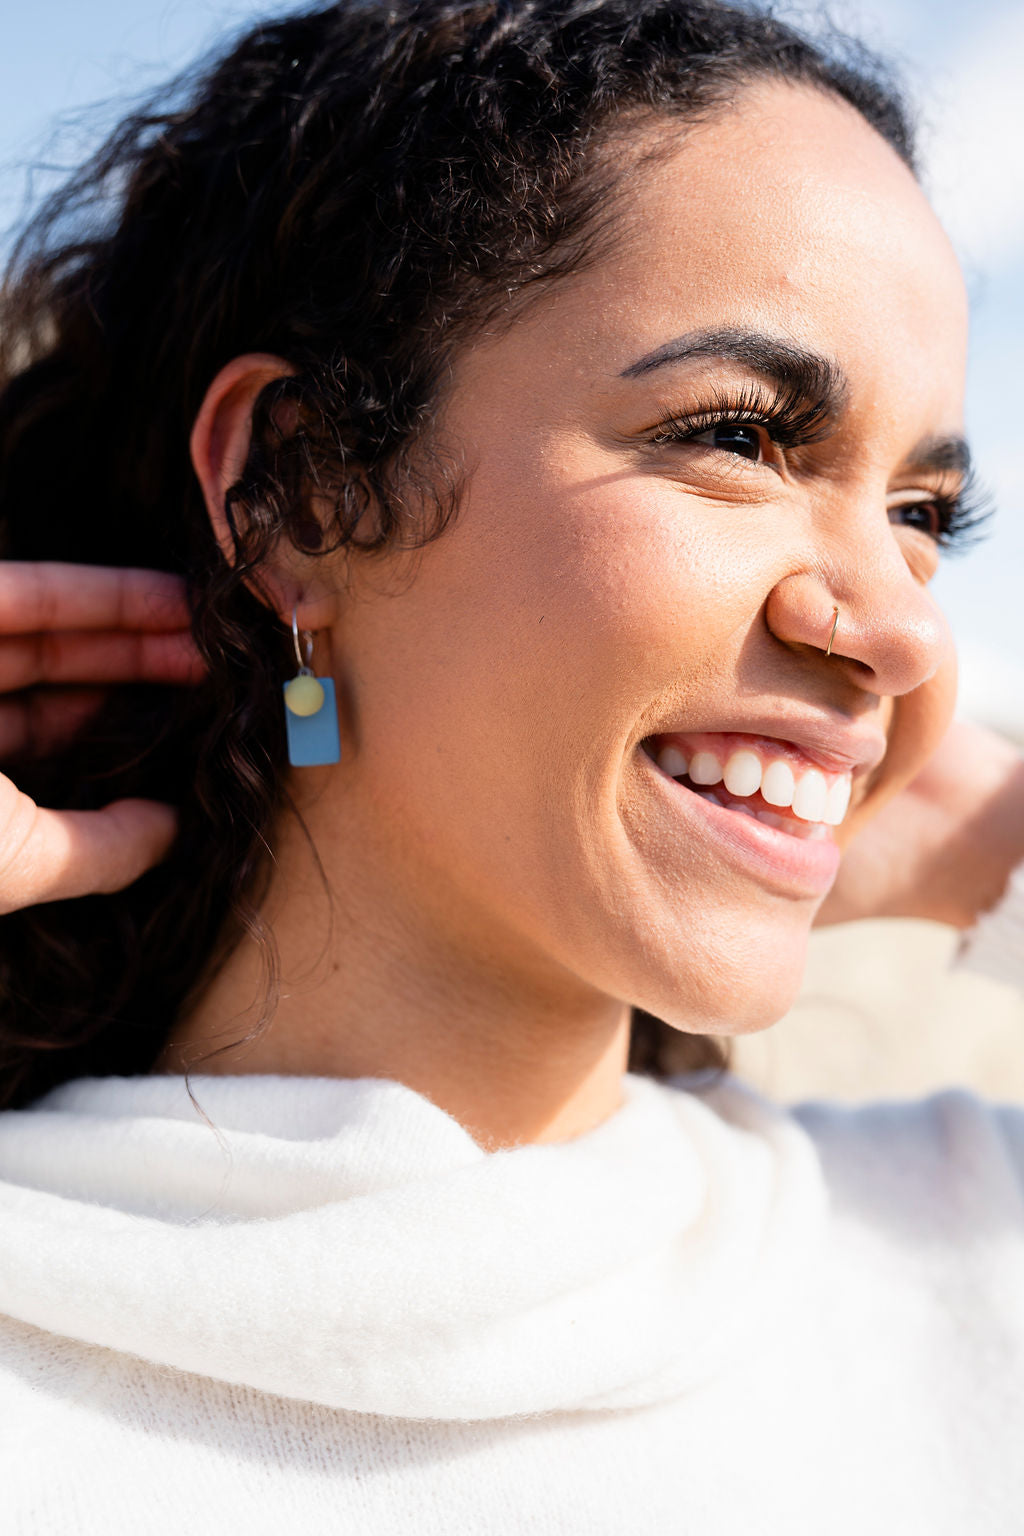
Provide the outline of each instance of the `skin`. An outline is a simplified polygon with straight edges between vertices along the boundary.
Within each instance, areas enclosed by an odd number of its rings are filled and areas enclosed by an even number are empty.
[[[189,633],[189,611],[181,582],[165,573],[35,562],[0,562],[0,757],[40,753],[80,730],[102,703],[104,685],[126,681],[185,683],[201,676],[201,666]],[[60,812],[39,807],[8,778],[0,774],[0,915],[36,903],[122,889],[166,855],[176,832],[176,814],[171,806],[140,799],[120,800],[96,812]]]
[[[282,549],[266,577],[282,621],[316,630],[316,670],[334,675],[342,708],[342,764],[293,772],[292,788],[333,895],[328,903],[305,836],[292,818],[281,826],[266,912],[279,950],[283,993],[270,1026],[254,1041],[202,1061],[199,1071],[395,1077],[429,1096],[490,1147],[576,1136],[619,1105],[631,1006],[640,1005],[685,1031],[728,1035],[766,1028],[786,1010],[799,984],[809,931],[826,891],[754,869],[653,766],[641,742],[666,730],[756,732],[791,740],[812,727],[865,752],[842,842],[920,771],[949,726],[954,690],[950,637],[926,587],[938,561],[933,539],[892,507],[934,497],[942,477],[914,466],[916,444],[960,429],[967,318],[963,284],[949,244],[909,171],[853,110],[820,94],[776,84],[752,88],[700,131],[665,122],[632,129],[616,154],[659,152],[630,175],[617,246],[589,270],[557,283],[499,334],[479,339],[457,356],[439,433],[467,467],[459,518],[416,557],[308,559]],[[849,380],[845,412],[827,439],[753,463],[710,443],[651,442],[660,422],[704,407],[710,386],[749,384],[749,368],[706,358],[623,378],[623,370],[673,337],[726,325],[766,332],[837,359]],[[253,399],[281,361],[258,355],[235,360],[213,383],[193,433],[193,458],[224,547],[223,497],[245,456]],[[244,943],[228,959],[155,1067],[177,1072],[254,1024],[262,974],[256,947]],[[824,654],[836,605],[841,613],[833,655]]]
[[[1012,869],[1024,859],[1024,760],[1016,747],[981,725],[955,720],[938,749],[915,779],[863,830],[843,860],[838,878],[818,917],[819,924],[888,916],[929,919],[965,931],[1003,896]]]

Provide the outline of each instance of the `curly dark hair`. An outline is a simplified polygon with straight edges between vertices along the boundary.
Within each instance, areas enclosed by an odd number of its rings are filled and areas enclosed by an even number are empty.
[[[451,350],[482,325],[514,315],[533,289],[589,262],[608,234],[617,191],[608,136],[635,117],[698,120],[724,107],[745,83],[767,77],[822,90],[851,103],[913,168],[909,118],[883,66],[849,39],[816,45],[767,13],[703,0],[345,0],[254,28],[223,55],[129,118],[28,224],[16,248],[0,301],[0,549],[5,556],[162,568],[185,575],[207,678],[198,688],[121,687],[69,748],[9,765],[29,794],[53,806],[92,808],[120,795],[164,798],[180,806],[181,832],[170,859],[122,893],[47,904],[3,918],[0,928],[0,1106],[19,1106],[71,1076],[141,1073],[150,1070],[182,1009],[247,931],[265,946],[270,1014],[274,948],[258,917],[274,825],[287,808],[280,684],[290,657],[286,631],[253,591],[265,553],[282,535],[306,550],[358,541],[367,552],[436,538],[457,506],[457,485],[429,452],[429,429]],[[191,425],[211,379],[231,357],[256,350],[284,358],[294,372],[264,389],[254,412],[250,458],[227,500],[238,558],[229,563],[217,547],[187,453]],[[632,1067],[661,1072],[665,1025],[636,1015]],[[725,1064],[720,1041],[674,1036],[688,1067]],[[312,491],[334,510],[325,527],[309,514]]]

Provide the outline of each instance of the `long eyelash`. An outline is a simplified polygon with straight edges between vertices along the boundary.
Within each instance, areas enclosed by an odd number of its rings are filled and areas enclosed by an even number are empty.
[[[685,416],[665,421],[648,439],[654,443],[689,441],[720,425],[763,426],[772,441],[784,449],[816,443],[827,437],[833,426],[827,401],[808,398],[797,390],[774,389],[752,382],[736,395],[720,389],[713,392],[705,406]],[[987,537],[987,525],[995,511],[993,495],[971,468],[954,495],[938,493],[925,499],[935,505],[939,515],[938,544],[949,553],[964,553]]]
[[[797,389],[773,389],[752,381],[737,394],[730,394],[723,390],[712,393],[706,405],[682,418],[675,418],[662,424],[651,437],[652,442],[687,441],[719,425],[762,426],[774,442],[784,448],[817,442],[827,435],[832,425],[827,401],[809,398]]]
[[[976,472],[970,469],[955,495],[937,494],[929,498],[938,510],[940,525],[938,543],[950,553],[964,553],[987,538],[987,525],[995,510],[993,493],[980,482]]]

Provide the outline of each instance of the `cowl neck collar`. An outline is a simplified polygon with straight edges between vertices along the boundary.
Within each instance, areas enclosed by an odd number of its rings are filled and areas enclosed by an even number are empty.
[[[640,1405],[680,1393],[715,1374],[798,1301],[822,1245],[826,1199],[817,1153],[797,1122],[730,1076],[700,1095],[685,1077],[665,1085],[628,1075],[620,1109],[599,1127],[572,1141],[485,1153],[455,1120],[417,1093],[393,1081],[252,1076],[192,1076],[199,1114],[180,1076],[89,1078],[62,1085],[25,1110],[0,1113],[0,1312],[47,1330],[169,1367],[335,1408],[412,1418],[468,1419]]]

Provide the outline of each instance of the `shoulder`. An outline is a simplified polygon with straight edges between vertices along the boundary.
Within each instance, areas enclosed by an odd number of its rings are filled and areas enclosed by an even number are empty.
[[[792,1106],[789,1112],[814,1142],[834,1204],[852,1213],[869,1210],[874,1221],[891,1220],[905,1233],[912,1229],[921,1235],[940,1230],[948,1235],[951,1226],[977,1231],[980,1226],[995,1220],[1024,1228],[1024,1107],[991,1101],[959,1086],[939,1091],[922,1098],[850,1105],[814,1100]]]
[[[716,1115],[736,1128],[757,1129],[763,1138],[802,1140],[820,1170],[833,1222],[898,1233],[902,1239],[969,1240],[985,1227],[1017,1232],[1024,1241],[1024,1106],[993,1101],[965,1088],[951,1087],[920,1098],[849,1103],[814,1099],[786,1106],[769,1100],[731,1073],[705,1086],[699,1073],[673,1080],[672,1087],[689,1089]]]

